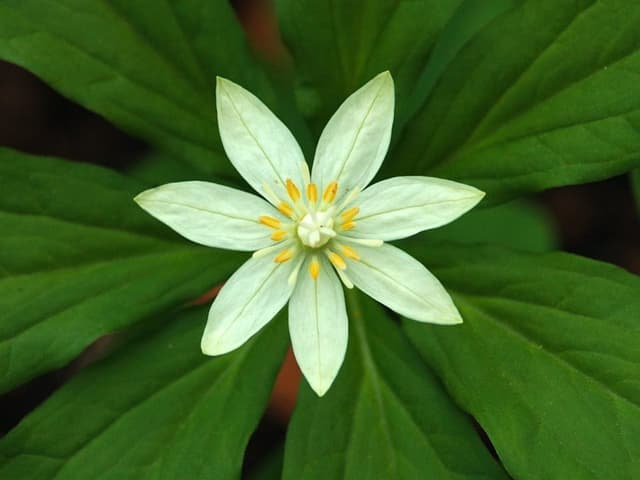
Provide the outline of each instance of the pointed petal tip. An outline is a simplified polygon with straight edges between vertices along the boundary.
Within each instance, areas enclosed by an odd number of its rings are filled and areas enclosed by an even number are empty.
[[[476,189],[476,195],[475,200],[472,206],[470,207],[473,208],[477,206],[477,205],[481,203],[486,196],[486,194],[485,192],[478,189]]]
[[[218,93],[222,90],[226,90],[237,86],[235,83],[228,79],[220,76],[216,76],[216,93]]]
[[[322,397],[326,394],[330,387],[333,381],[327,381],[327,379],[323,379],[315,380],[307,379],[311,388],[316,394],[318,397]]]
[[[394,90],[394,81],[392,76],[389,70],[385,70],[387,71],[382,72],[371,80],[376,83],[380,82],[384,84],[384,88],[388,90]]]
[[[463,319],[456,307],[453,307],[443,322],[440,323],[443,325],[458,325],[463,323]]]
[[[150,196],[154,189],[148,189],[136,195],[133,199],[134,202],[140,206],[143,207],[143,205],[148,198]]]
[[[220,342],[221,338],[213,338],[209,336],[203,336],[201,343],[201,350],[204,355],[211,356],[218,356],[223,355],[230,352],[237,347],[226,345]]]
[[[429,314],[427,314],[413,318],[407,316],[406,318],[422,323],[429,323],[429,324],[445,326],[456,325],[462,324],[463,320],[459,312],[455,309],[448,309],[440,311],[440,315],[438,316],[433,315],[433,311],[429,309],[425,310]]]
[[[389,70],[385,70],[377,75],[375,78],[379,78],[384,80],[388,80],[392,82],[393,82],[393,77],[390,71]]]

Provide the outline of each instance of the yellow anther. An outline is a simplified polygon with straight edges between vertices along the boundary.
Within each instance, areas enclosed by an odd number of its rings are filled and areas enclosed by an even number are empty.
[[[286,188],[289,196],[293,202],[295,202],[299,200],[300,196],[300,192],[298,188],[295,184],[291,179],[287,179],[286,182]]]
[[[271,235],[271,239],[275,241],[280,241],[284,239],[287,235],[287,232],[282,230],[277,230]]]
[[[277,207],[279,211],[285,215],[285,216],[292,217],[294,212],[292,207],[286,202],[285,203],[284,201],[279,203],[278,207]]]
[[[314,256],[309,265],[309,272],[311,276],[314,280],[318,278],[320,271],[320,264],[316,257],[315,258]]]
[[[338,268],[342,270],[346,269],[346,263],[342,257],[334,252],[329,252],[328,257],[332,264],[337,268]]]
[[[258,219],[260,223],[264,225],[275,229],[279,229],[280,227],[280,222],[281,221],[276,218],[269,216],[260,216]]]
[[[290,249],[286,249],[281,252],[274,258],[274,262],[279,263],[283,263],[289,260],[293,257],[293,253]]]
[[[354,228],[356,224],[352,221],[345,223],[340,226],[341,230],[350,230]]]
[[[351,259],[355,260],[359,260],[361,258],[360,257],[356,250],[346,245],[341,245],[340,249],[344,256]]]
[[[317,202],[317,196],[318,196],[316,184],[310,182],[307,186],[307,197],[309,201],[313,203]]]
[[[344,211],[341,215],[342,222],[345,223],[351,222],[354,218],[359,212],[360,211],[359,207],[353,207]]]
[[[331,181],[327,186],[324,191],[323,196],[323,201],[328,203],[332,202],[335,198],[337,193],[338,187],[338,183],[335,181]]]

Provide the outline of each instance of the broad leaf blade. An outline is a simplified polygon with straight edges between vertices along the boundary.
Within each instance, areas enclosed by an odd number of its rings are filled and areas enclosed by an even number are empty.
[[[4,438],[0,444],[0,478],[54,479],[161,479],[192,478],[221,480],[239,478],[244,449],[264,410],[287,345],[285,322],[278,318],[254,339],[234,353],[216,358],[205,357],[200,351],[199,340],[206,318],[206,309],[200,308],[179,315],[167,325],[118,351],[109,358],[87,369],[63,387]]]
[[[402,101],[410,94],[439,32],[458,5],[459,0],[443,2],[431,0],[405,1],[377,0],[364,3],[323,0],[279,0],[277,4],[280,26],[286,41],[293,54],[300,80],[302,96],[316,98],[315,104],[303,107],[316,121],[316,127],[320,129],[343,100],[360,86],[380,72],[390,70],[394,77],[397,98]]]
[[[559,245],[549,215],[534,203],[518,200],[496,206],[491,208],[473,209],[455,221],[442,227],[422,233],[420,237],[432,241],[438,241],[472,245],[485,244],[504,246],[520,250],[535,252],[551,251]]]
[[[216,74],[228,77],[242,84],[272,106],[276,101],[274,93],[262,71],[258,68],[247,50],[243,33],[229,4],[223,1],[188,0],[179,2],[147,0],[132,2],[125,0],[58,0],[54,1],[10,0],[0,4],[0,58],[27,68],[70,98],[106,117],[128,132],[142,137],[207,173],[234,173],[222,153],[222,147],[217,133],[214,95]]]
[[[6,390],[46,370],[63,366],[96,338],[193,299],[222,281],[240,262],[240,256],[194,245],[172,233],[164,226],[141,211],[131,199],[145,187],[104,169],[58,160],[34,157],[7,150],[0,150],[0,231],[0,330],[0,390]]]
[[[481,2],[473,0],[463,0],[440,34],[414,88],[406,100],[407,106],[402,112],[402,117],[396,119],[396,127],[401,126],[423,106],[437,82],[448,65],[472,37],[492,20],[509,9],[521,3],[524,0],[485,0]]]
[[[637,27],[640,20],[640,5],[620,0],[561,2],[549,0],[526,1],[494,19],[474,37],[449,65],[429,100],[416,116],[392,155],[394,162],[387,165],[387,173],[425,172],[469,183],[488,192],[488,202],[495,202],[523,193],[563,185],[591,181],[616,175],[640,164],[640,31]]]
[[[400,479],[430,478],[447,479],[499,479],[507,477],[493,460],[466,418],[452,403],[435,378],[424,366],[396,326],[377,305],[367,299],[362,308],[352,295],[350,307],[351,336],[346,360],[334,384],[323,398],[318,398],[305,383],[301,388],[298,397],[298,404],[288,431],[285,454],[284,479],[318,479],[337,478],[362,480],[387,478]]]
[[[403,327],[423,356],[436,370],[460,405],[475,416],[489,436],[508,471],[516,478],[633,479],[640,475],[640,364],[640,279],[615,267],[562,253],[537,255],[517,253],[491,248],[430,247],[411,251],[433,270],[453,295],[465,323],[455,328],[433,327],[406,320]]]

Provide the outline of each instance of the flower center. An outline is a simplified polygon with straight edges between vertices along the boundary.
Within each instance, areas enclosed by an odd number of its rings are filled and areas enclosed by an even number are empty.
[[[314,248],[318,248],[326,244],[332,238],[337,235],[333,228],[334,224],[333,215],[329,212],[320,212],[310,212],[306,214],[298,224],[297,229],[297,233],[300,240],[304,245]]]
[[[290,179],[286,179],[285,184],[288,200],[274,193],[268,184],[264,185],[266,196],[287,220],[268,215],[258,216],[258,222],[266,227],[273,229],[271,239],[276,243],[254,252],[254,257],[275,254],[274,263],[285,263],[301,255],[288,279],[289,284],[294,284],[305,258],[309,258],[309,274],[315,281],[320,273],[321,265],[318,255],[323,253],[333,266],[338,275],[347,288],[352,288],[353,284],[346,274],[347,264],[344,258],[356,261],[361,259],[357,251],[351,246],[344,243],[340,236],[344,232],[354,229],[360,209],[355,206],[345,209],[355,198],[361,190],[354,188],[339,204],[335,203],[338,190],[338,181],[330,181],[320,197],[317,185],[311,182],[308,169],[304,163],[306,182],[303,191]],[[360,239],[349,237],[349,242],[372,246],[380,246],[383,242],[379,240]]]

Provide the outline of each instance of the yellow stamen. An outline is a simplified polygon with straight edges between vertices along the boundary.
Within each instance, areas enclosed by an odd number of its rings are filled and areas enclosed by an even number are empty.
[[[318,278],[320,271],[320,264],[316,257],[314,256],[309,265],[309,272],[311,276],[314,280]]]
[[[310,182],[307,186],[307,197],[309,201],[313,203],[317,202],[317,197],[318,193],[317,192],[317,188],[316,184]]]
[[[343,223],[347,223],[352,221],[357,214],[358,214],[360,210],[359,207],[352,207],[342,213],[341,216]]]
[[[283,263],[289,260],[293,257],[293,253],[290,249],[286,249],[281,252],[274,258],[274,262],[279,263]]]
[[[278,206],[278,210],[286,216],[291,217],[292,217],[294,212],[292,207],[286,202],[282,201]]]
[[[354,228],[356,224],[352,221],[345,223],[340,226],[341,230],[350,230]]]
[[[360,257],[356,250],[346,245],[341,245],[340,248],[343,254],[348,258],[355,260],[359,260],[361,258]]]
[[[295,184],[291,179],[287,179],[286,182],[286,188],[290,198],[294,202],[298,201],[300,197],[300,192],[298,188]]]
[[[327,202],[328,203],[332,202],[335,198],[337,193],[338,187],[338,183],[335,181],[331,181],[328,185],[325,189],[325,190],[323,194],[323,201]]]
[[[275,241],[280,241],[284,239],[286,237],[287,233],[286,231],[281,230],[277,230],[271,235],[271,239]]]
[[[276,218],[269,216],[260,216],[258,219],[260,223],[266,226],[276,229],[280,228],[280,221]]]
[[[342,270],[346,269],[346,263],[343,258],[339,255],[333,252],[328,253],[328,257],[332,264],[337,268],[338,268]]]

